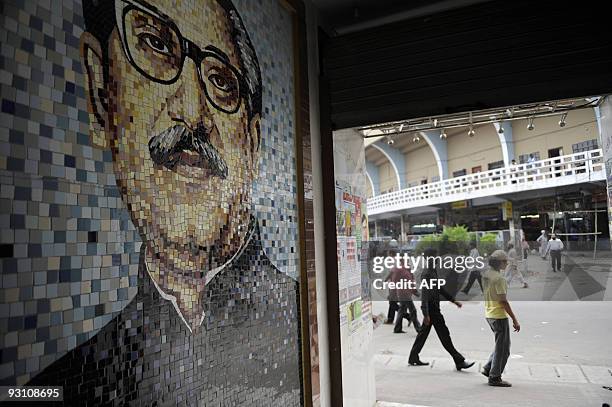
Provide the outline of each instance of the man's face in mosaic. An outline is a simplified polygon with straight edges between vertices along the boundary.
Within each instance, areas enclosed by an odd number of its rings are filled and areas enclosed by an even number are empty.
[[[181,308],[189,308],[203,287],[205,273],[224,264],[240,249],[248,232],[251,188],[256,169],[260,132],[259,114],[249,114],[239,52],[230,35],[232,27],[227,14],[215,0],[185,1],[158,0],[150,2],[151,7],[139,3],[116,0],[117,23],[108,40],[108,50],[102,50],[100,42],[89,33],[83,33],[81,47],[89,96],[91,131],[94,142],[112,150],[117,184],[146,245],[147,264],[154,279],[165,291],[177,297]],[[107,81],[103,79],[102,55],[106,51],[110,62]]]

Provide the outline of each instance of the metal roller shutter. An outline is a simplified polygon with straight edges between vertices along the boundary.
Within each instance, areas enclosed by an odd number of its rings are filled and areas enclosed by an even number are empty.
[[[328,86],[333,128],[337,129],[409,118],[572,97],[586,96],[612,92],[612,24],[601,2],[519,1],[492,1],[412,20],[404,21],[323,40],[321,45],[322,79]]]

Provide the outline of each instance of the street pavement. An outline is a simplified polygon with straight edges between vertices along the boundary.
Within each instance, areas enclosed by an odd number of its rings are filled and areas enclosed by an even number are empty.
[[[565,272],[552,273],[548,263],[533,255],[529,261],[531,272],[528,278],[530,288],[522,289],[517,281],[510,286],[508,297],[521,325],[521,332],[511,332],[511,355],[503,377],[514,385],[510,388],[496,388],[488,386],[485,377],[478,372],[494,347],[493,335],[484,318],[483,301],[464,301],[461,310],[446,301],[441,306],[456,348],[470,361],[476,361],[475,367],[457,373],[452,360],[442,347],[433,329],[420,356],[423,361],[431,362],[429,367],[408,366],[408,357],[416,332],[404,322],[404,334],[393,334],[393,325],[382,325],[374,330],[374,338],[377,398],[381,407],[424,406],[529,406],[564,407],[600,406],[604,403],[612,404],[612,302],[606,288],[610,286],[610,259],[593,260],[586,257],[576,262],[604,288],[603,292],[587,289],[589,301],[530,301],[536,291],[535,298],[552,286],[565,292],[563,298],[575,295],[585,298],[583,288],[593,281],[576,277],[572,282],[573,262],[568,260]],[[375,301],[372,308],[375,315],[386,314],[388,303]],[[477,283],[470,293],[481,292]],[[421,321],[420,304],[415,301]]]

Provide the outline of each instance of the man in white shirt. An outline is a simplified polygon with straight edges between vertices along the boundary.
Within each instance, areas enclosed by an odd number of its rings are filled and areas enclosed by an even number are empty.
[[[514,276],[517,276],[522,284],[522,288],[528,288],[528,285],[523,276],[521,272],[518,268],[518,256],[513,244],[511,242],[508,246],[508,251],[507,255],[508,259],[508,264],[505,273],[505,278],[509,286]]]
[[[557,238],[554,232],[551,236],[551,240],[549,241],[547,246],[546,253],[550,252],[551,257],[551,261],[553,272],[561,271],[561,251],[563,250],[564,246],[561,240]]]
[[[546,231],[545,230],[541,230],[541,234],[536,240],[536,242],[538,242],[540,246],[539,251],[542,258],[543,260],[544,258],[545,260],[547,247],[548,239],[546,235]]]

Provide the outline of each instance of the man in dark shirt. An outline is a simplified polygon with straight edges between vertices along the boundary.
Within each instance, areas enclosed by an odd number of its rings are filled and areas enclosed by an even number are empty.
[[[402,329],[403,321],[404,318],[408,319],[409,323],[412,323],[417,333],[420,332],[421,327],[418,318],[416,308],[412,300],[412,296],[417,294],[416,290],[411,288],[396,288],[391,290],[390,294],[390,298],[394,298],[399,304],[398,312],[395,321],[394,333],[405,333]],[[414,282],[414,277],[409,268],[397,267],[391,271],[390,280],[395,283],[407,284],[411,281]],[[391,250],[388,255],[394,257],[398,252],[394,250]]]
[[[422,366],[430,364],[420,360],[419,354],[423,347],[433,326],[442,344],[449,354],[453,357],[457,370],[466,369],[474,365],[474,362],[466,362],[464,356],[456,350],[451,340],[450,333],[440,309],[440,295],[453,303],[461,309],[462,304],[442,288],[437,288],[432,285],[432,287],[423,289],[421,306],[424,317],[422,327],[416,338],[411,350],[409,358],[409,364],[415,366]],[[430,282],[438,279],[437,273],[433,259],[436,255],[435,249],[427,249],[425,252],[425,260],[432,258],[431,261],[426,262],[425,271],[421,279]]]

